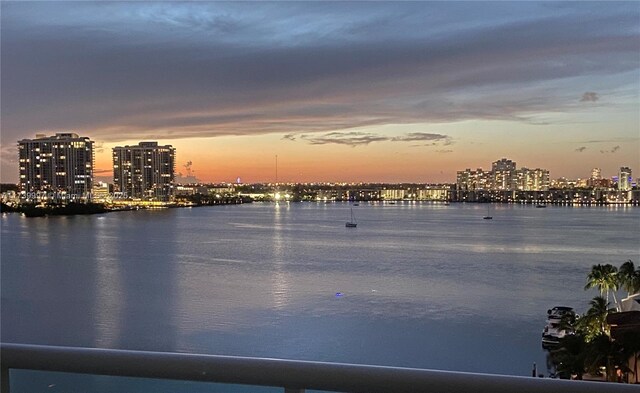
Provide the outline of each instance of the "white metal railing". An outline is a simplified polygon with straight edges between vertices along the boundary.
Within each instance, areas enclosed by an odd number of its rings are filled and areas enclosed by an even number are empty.
[[[624,384],[547,379],[405,368],[243,357],[121,350],[0,343],[0,366],[2,370],[2,393],[10,393],[9,369],[21,369],[118,376],[213,382],[246,385],[280,387],[287,393],[302,393],[306,389],[342,392],[392,393],[411,392],[428,392],[455,393],[470,392],[565,393],[638,392],[638,386]]]

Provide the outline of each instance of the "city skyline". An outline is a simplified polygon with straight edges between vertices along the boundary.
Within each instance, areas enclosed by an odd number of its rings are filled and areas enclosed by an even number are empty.
[[[637,3],[210,3],[2,3],[2,182],[18,182],[17,141],[40,133],[73,132],[95,140],[96,160],[94,174],[97,179],[111,177],[111,148],[151,139],[176,148],[177,173],[190,160],[195,176],[205,182],[267,182],[275,180],[275,155],[279,155],[278,180],[284,182],[455,182],[459,169],[485,167],[500,157],[508,157],[522,166],[547,168],[553,177],[588,178],[592,167],[602,168],[603,177],[615,176],[621,167],[640,168],[640,115],[638,111],[640,74],[638,18],[640,11]]]

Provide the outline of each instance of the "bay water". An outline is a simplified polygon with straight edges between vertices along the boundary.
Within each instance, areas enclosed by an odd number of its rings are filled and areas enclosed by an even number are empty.
[[[1,215],[1,337],[3,342],[263,357],[381,365],[529,376],[534,362],[545,373],[545,354],[540,341],[548,307],[565,304],[583,313],[596,290],[583,290],[591,265],[602,263],[620,264],[629,259],[640,264],[640,209],[626,206],[598,207],[549,206],[543,210],[530,205],[491,205],[492,220],[483,220],[488,205],[402,202],[395,203],[261,203],[208,207],[133,211],[85,216],[27,218],[17,214]],[[28,372],[12,378],[12,384],[27,391],[47,391],[70,383],[68,391],[75,391],[72,379]],[[81,377],[95,391],[123,391],[123,386],[99,378]],[[352,208],[358,222],[357,228],[345,228]],[[150,391],[148,387],[127,384],[127,391]],[[196,383],[186,390],[199,391]]]

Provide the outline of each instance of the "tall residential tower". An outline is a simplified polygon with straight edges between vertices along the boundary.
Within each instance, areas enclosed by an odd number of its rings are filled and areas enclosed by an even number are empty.
[[[628,167],[621,167],[619,172],[618,181],[618,190],[623,191],[628,191],[632,189],[632,172],[630,168]]]
[[[141,142],[136,146],[113,147],[114,191],[123,193],[128,197],[153,199],[167,201],[172,196],[175,174],[175,149],[171,145],[159,146],[157,142]]]
[[[87,197],[91,191],[93,183],[93,142],[87,137],[80,137],[74,133],[57,133],[53,136],[47,136],[43,134],[37,134],[35,139],[25,139],[18,141],[20,173],[20,190],[25,193],[46,193],[48,199],[79,199]]]

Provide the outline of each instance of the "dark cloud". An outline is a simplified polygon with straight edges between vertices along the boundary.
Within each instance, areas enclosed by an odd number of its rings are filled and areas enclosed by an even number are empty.
[[[367,145],[373,142],[387,141],[390,138],[370,133],[358,132],[333,132],[322,135],[300,135],[300,138],[313,145],[336,144],[354,147],[362,145]]]
[[[482,119],[530,122],[532,114],[571,111],[574,103],[553,91],[535,99],[537,86],[558,81],[624,73],[638,69],[637,13],[612,10],[594,16],[575,8],[585,23],[567,23],[567,17],[546,15],[529,19],[505,19],[479,20],[455,5],[434,7],[426,3],[402,3],[402,7],[379,4],[297,4],[286,7],[259,4],[195,3],[3,3],[2,44],[3,134],[17,140],[40,130],[75,130],[103,141],[155,138],[180,138],[284,132],[328,132],[370,125],[401,124]],[[459,17],[473,22],[471,28],[459,29]],[[433,19],[433,27],[425,28],[425,20]],[[595,24],[601,27],[596,33],[589,26]]]
[[[430,141],[434,144],[437,143],[442,142],[443,145],[448,145],[452,144],[452,140],[449,136],[441,134],[430,133],[420,132],[413,132],[402,136],[391,138],[391,141],[407,142],[424,141]]]
[[[287,134],[283,136],[282,139],[285,140],[295,141],[296,140],[296,136],[293,134]]]
[[[581,143],[597,144],[602,143],[614,143],[619,142],[617,143],[624,142],[635,142],[640,140],[640,137],[618,137],[620,138],[616,138],[597,140],[592,140],[582,141]]]
[[[444,145],[445,146],[453,143],[451,137],[443,134],[426,133],[420,132],[408,133],[400,136],[390,137],[367,132],[350,131],[348,132],[333,132],[325,134],[299,134],[301,135],[289,134],[285,135],[282,139],[294,141],[298,138],[312,145],[337,144],[352,146],[367,145],[373,142],[403,142],[432,141],[429,143],[413,145],[411,147]]]
[[[585,92],[580,100],[580,102],[594,102],[598,101],[599,97],[597,93],[595,92]]]
[[[588,148],[584,146],[582,146],[576,149],[575,150],[575,151],[580,153],[585,151]]]

